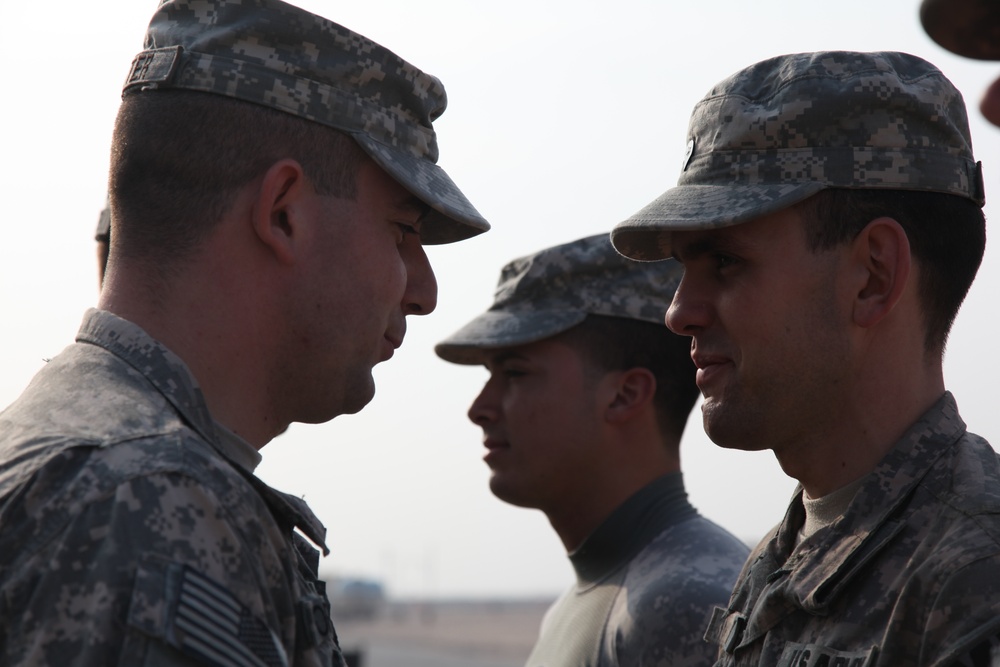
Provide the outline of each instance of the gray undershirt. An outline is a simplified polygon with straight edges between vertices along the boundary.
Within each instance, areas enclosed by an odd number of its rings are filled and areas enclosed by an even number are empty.
[[[797,543],[800,543],[821,529],[833,523],[844,514],[867,476],[863,476],[843,487],[821,497],[813,499],[808,497],[804,490],[802,494],[802,501],[805,513],[805,520],[798,533]]]

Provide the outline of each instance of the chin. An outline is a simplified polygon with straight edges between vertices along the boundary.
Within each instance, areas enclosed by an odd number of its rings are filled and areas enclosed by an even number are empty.
[[[705,432],[713,443],[723,448],[746,451],[761,451],[769,448],[769,443],[762,440],[748,423],[746,419],[742,419],[737,415],[733,416],[721,415],[714,411],[708,411],[703,414],[703,423]]]
[[[359,412],[372,401],[376,393],[374,381],[370,373],[364,381],[353,383],[350,387],[346,388],[338,406],[335,409],[335,413],[329,416],[327,420],[343,414],[355,414]]]
[[[530,500],[528,495],[520,491],[516,486],[509,483],[509,481],[505,484],[505,480],[494,473],[490,479],[489,486],[491,491],[496,498],[508,504],[519,507],[533,509],[538,506]]]
[[[721,448],[744,451],[761,451],[769,449],[769,443],[764,442],[746,429],[738,426],[734,428],[716,427],[709,427],[706,423],[706,433],[712,442]]]
[[[300,423],[317,424],[325,423],[339,416],[347,414],[355,414],[359,412],[370,403],[374,396],[374,390],[366,393],[354,392],[333,404],[327,403],[320,405],[313,404],[295,421]]]

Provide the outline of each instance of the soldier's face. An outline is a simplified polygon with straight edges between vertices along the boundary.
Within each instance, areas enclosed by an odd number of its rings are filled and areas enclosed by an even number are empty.
[[[751,450],[796,447],[837,412],[836,401],[851,388],[847,331],[850,321],[849,300],[837,296],[845,251],[839,248],[814,253],[807,248],[803,222],[796,211],[788,209],[741,225],[715,230],[673,233],[673,250],[684,266],[684,274],[666,317],[667,326],[676,333],[692,337],[692,356],[698,369],[696,381],[703,395],[703,420],[708,435],[720,446]]]
[[[371,161],[364,162],[358,175],[356,200],[315,195],[306,201],[304,214],[310,222],[300,243],[306,248],[303,267],[296,279],[297,288],[288,303],[287,363],[291,370],[285,393],[292,392],[297,412],[293,421],[322,422],[340,414],[357,412],[374,396],[373,366],[390,358],[403,341],[407,315],[426,315],[435,309],[437,288],[433,273],[420,241],[419,231],[425,206]]]
[[[549,514],[575,504],[606,468],[601,447],[601,381],[588,368],[578,352],[556,338],[493,352],[486,364],[490,377],[469,410],[468,417],[482,429],[486,453],[483,459],[491,469],[490,489],[498,498],[515,505],[540,509]]]

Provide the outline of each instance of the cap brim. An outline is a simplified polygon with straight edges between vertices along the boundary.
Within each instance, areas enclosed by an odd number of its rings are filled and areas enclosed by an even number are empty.
[[[939,45],[955,54],[968,58],[993,61],[1000,60],[1000,7],[992,0],[924,0],[920,8],[920,19],[926,33]]]
[[[469,201],[443,169],[427,159],[417,157],[408,152],[380,143],[365,134],[353,133],[353,137],[373,160],[410,192],[431,207],[432,211],[425,220],[421,232],[422,243],[429,245],[451,243],[469,238],[489,230],[490,225]]]
[[[673,256],[671,232],[713,229],[736,225],[781,210],[812,196],[827,186],[818,182],[765,185],[682,185],[672,188],[628,219],[616,226],[611,233],[612,244],[620,254],[637,261],[659,261]]]
[[[572,310],[517,312],[498,310],[484,312],[446,339],[435,346],[435,351],[439,357],[454,364],[479,365],[484,363],[492,350],[533,343],[559,334],[582,322],[587,316],[586,312]]]

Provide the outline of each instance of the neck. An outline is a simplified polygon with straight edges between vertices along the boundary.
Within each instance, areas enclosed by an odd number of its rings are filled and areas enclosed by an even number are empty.
[[[568,554],[579,583],[585,585],[601,581],[610,573],[616,570],[628,559],[670,527],[697,516],[697,512],[688,501],[680,473],[660,477],[638,491],[618,507],[611,516],[591,533],[580,547]]]
[[[266,399],[268,382],[261,360],[269,347],[263,333],[267,330],[255,319],[257,313],[266,312],[262,303],[247,301],[265,298],[255,285],[235,284],[224,273],[202,270],[195,264],[166,286],[160,285],[155,290],[143,282],[141,267],[118,266],[107,275],[99,307],[135,323],[181,358],[188,367],[202,391],[212,417],[259,450],[288,425],[278,424]]]
[[[677,455],[679,444],[676,440],[666,443],[652,424],[643,437],[635,434],[617,439],[615,445],[608,449],[610,458],[595,465],[586,480],[581,480],[573,497],[561,497],[548,507],[542,508],[568,553],[573,552],[620,506],[642,488],[666,474],[680,471],[680,462]]]
[[[785,472],[798,480],[810,498],[820,498],[855,481],[873,470],[910,426],[939,399],[945,390],[940,360],[925,360],[921,363],[908,363],[895,369],[872,363],[860,363],[857,373],[859,380],[845,392],[837,406],[829,411],[829,419],[793,444],[773,450]]]

